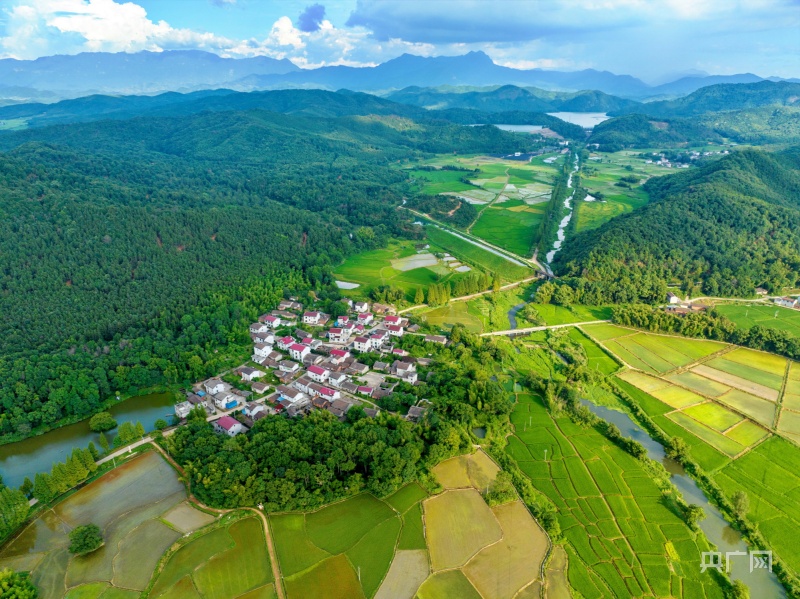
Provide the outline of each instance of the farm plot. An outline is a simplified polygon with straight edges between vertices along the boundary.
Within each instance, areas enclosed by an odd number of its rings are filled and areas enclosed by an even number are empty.
[[[123,590],[116,587],[123,585],[128,592],[145,590],[160,555],[181,535],[158,520],[187,498],[185,489],[172,468],[155,452],[146,452],[121,465],[73,494],[49,511],[42,514],[0,551],[0,567],[8,566],[30,570],[32,580],[39,588],[42,599],[61,598],[75,587],[78,595],[106,584],[106,595]],[[104,531],[105,546],[88,555],[74,558],[67,551],[69,531],[76,526],[92,522]]]
[[[606,346],[626,362],[637,369],[654,374],[661,374],[692,363],[723,349],[726,345],[716,342],[695,340],[643,333],[636,334],[606,341]]]
[[[407,170],[408,176],[414,179],[417,184],[421,186],[421,191],[426,194],[434,195],[449,192],[458,192],[474,190],[476,186],[466,183],[461,180],[471,174],[463,171],[445,170]]]
[[[800,573],[800,553],[797,549],[797,532],[800,526],[800,448],[777,436],[773,436],[756,447],[742,457],[733,462],[716,475],[715,479],[729,499],[738,491],[746,492],[749,499],[749,518],[759,525],[760,531],[776,554],[775,559],[783,561],[795,574]]]
[[[599,346],[594,341],[588,337],[577,327],[569,328],[569,337],[581,345],[585,350],[587,357],[587,364],[589,369],[598,371],[606,375],[612,374],[619,369],[619,365]]]
[[[492,205],[483,210],[478,219],[471,228],[472,234],[518,255],[528,257],[531,253],[531,249],[538,239],[540,225],[544,215],[544,204],[530,206],[519,200],[510,200],[501,204]]]
[[[800,412],[800,363],[794,361],[790,367],[789,373],[782,402],[784,409],[792,410]]]
[[[424,319],[429,324],[443,328],[449,329],[456,324],[463,324],[468,331],[479,333],[484,331],[484,320],[481,314],[473,311],[470,302],[464,301],[459,302],[452,302],[448,304],[420,314],[420,317]]]
[[[733,389],[724,395],[718,398],[719,401],[746,415],[753,420],[767,427],[772,428],[774,423],[777,407],[774,402],[765,400],[757,396],[746,393],[737,389]]]
[[[180,596],[188,589],[192,590],[191,595],[205,599],[226,599],[261,589],[265,593],[272,592],[273,579],[262,526],[259,518],[247,517],[218,528],[194,538],[171,554],[148,596],[152,598]]]
[[[739,328],[748,329],[755,325],[788,332],[796,336],[800,336],[800,311],[776,306],[758,305],[751,304],[747,305],[722,304],[715,307],[716,311],[732,320]]]
[[[635,334],[637,331],[606,323],[599,323],[601,324],[585,325],[583,328],[591,337],[601,342],[607,340]]]
[[[539,398],[521,396],[511,417],[518,443],[510,455],[518,457],[520,444],[528,449],[529,460],[517,462],[535,487],[549,497],[559,508],[559,520],[566,539],[569,557],[568,576],[571,586],[584,597],[591,598],[607,596],[669,596],[676,587],[678,596],[683,596],[681,589],[693,588],[697,597],[722,597],[722,590],[711,576],[699,572],[695,564],[706,547],[702,537],[698,537],[663,502],[660,489],[649,477],[639,462],[590,428],[579,427],[567,419],[552,419]]]
[[[522,263],[516,263],[500,255],[495,254],[470,242],[455,236],[444,230],[433,226],[427,226],[426,231],[428,239],[433,243],[451,253],[462,261],[486,271],[496,272],[505,280],[509,282],[517,281],[530,275],[531,270]]]

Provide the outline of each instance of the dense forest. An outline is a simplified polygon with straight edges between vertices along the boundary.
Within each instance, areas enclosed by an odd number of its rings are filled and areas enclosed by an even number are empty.
[[[556,270],[581,292],[582,302],[589,304],[643,302],[664,302],[665,284],[675,282],[694,295],[749,297],[760,286],[774,291],[797,286],[800,276],[800,156],[796,150],[775,155],[747,149],[696,169],[664,177],[651,178],[645,186],[651,200],[649,204],[629,214],[616,218],[597,229],[577,234],[557,257]]]
[[[701,144],[710,143],[720,143],[723,139],[718,133],[708,126],[690,119],[656,119],[640,114],[632,114],[607,120],[595,126],[587,143],[598,143],[600,150],[612,152],[631,147],[672,147],[685,145],[689,143]]]
[[[195,380],[215,371],[222,357],[215,350],[234,341],[247,342],[247,324],[287,292],[313,289],[336,298],[329,272],[348,254],[384,244],[388,234],[412,236],[409,216],[396,208],[409,191],[407,175],[394,165],[430,152],[476,151],[508,153],[525,149],[531,138],[488,127],[463,127],[444,122],[421,123],[398,117],[346,117],[335,119],[295,117],[258,110],[53,126],[0,135],[0,220],[8,233],[0,243],[0,393],[0,436],[24,435],[38,427],[91,414],[108,397],[161,383]]]

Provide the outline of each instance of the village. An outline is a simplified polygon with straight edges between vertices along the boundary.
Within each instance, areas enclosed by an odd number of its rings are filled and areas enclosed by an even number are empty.
[[[344,299],[348,313],[333,320],[329,315],[314,310],[304,311],[301,303],[292,298],[280,302],[276,309],[262,315],[249,328],[254,351],[249,361],[227,374],[196,383],[184,401],[175,405],[175,417],[182,423],[195,409],[202,408],[218,433],[233,436],[246,432],[260,419],[272,414],[284,414],[289,417],[303,416],[312,410],[326,410],[342,421],[353,406],[360,406],[367,416],[374,417],[381,411],[377,401],[391,394],[400,382],[416,385],[418,378],[417,366],[428,366],[432,361],[427,358],[412,358],[396,342],[406,334],[419,334],[419,326],[398,315],[392,305]],[[416,422],[425,414],[427,399],[408,409],[406,419]],[[443,335],[424,335],[425,342],[445,345],[449,340]]]

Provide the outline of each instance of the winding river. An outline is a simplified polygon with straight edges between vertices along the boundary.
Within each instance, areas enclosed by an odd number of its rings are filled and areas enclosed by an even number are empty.
[[[75,447],[86,448],[91,441],[98,445],[99,435],[91,431],[88,419],[73,424],[57,428],[46,433],[20,441],[0,446],[0,470],[4,483],[11,487],[19,486],[27,475],[32,479],[39,472],[49,472],[54,463],[65,460]],[[172,393],[154,393],[129,398],[114,405],[109,410],[119,424],[126,422],[141,422],[147,431],[152,431],[156,421],[174,413]],[[114,429],[106,435],[110,442],[115,434]]]
[[[573,208],[572,203],[575,193],[574,188],[572,192],[564,201],[564,205],[568,212],[562,219],[557,230],[557,238],[553,245],[553,247],[546,255],[546,261],[549,266],[556,254],[561,248],[565,239],[565,231],[573,215]],[[574,162],[574,167],[568,178],[567,185],[567,189],[572,189],[572,180],[573,176],[579,169],[579,158],[576,154]]]
[[[687,503],[700,505],[707,516],[698,524],[709,541],[714,544],[719,552],[747,552],[748,548],[740,533],[731,527],[717,508],[710,502],[694,480],[689,476],[678,462],[667,457],[663,446],[654,440],[625,413],[594,404],[584,399],[583,404],[597,416],[616,425],[624,436],[636,440],[646,448],[649,457],[655,461],[662,463],[671,476],[671,481],[678,489]],[[757,569],[749,572],[749,559],[746,555],[733,557],[730,575],[734,580],[740,580],[750,588],[750,597],[761,599],[784,599],[786,594],[775,574],[767,570]]]

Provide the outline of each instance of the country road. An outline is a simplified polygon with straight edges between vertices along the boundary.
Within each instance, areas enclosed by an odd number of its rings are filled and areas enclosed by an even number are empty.
[[[547,330],[580,326],[612,322],[609,320],[593,320],[595,321],[590,321],[552,325],[546,325],[534,327],[522,328],[482,333],[480,337],[496,336],[515,335]]]
[[[500,291],[511,289],[529,282],[537,281],[541,276],[532,276],[500,287]],[[450,303],[460,301],[466,301],[485,295],[493,293],[493,290],[488,290],[463,296],[456,297],[449,300]],[[419,304],[404,309],[397,312],[397,314],[402,314],[421,308],[428,307],[428,304]]]

